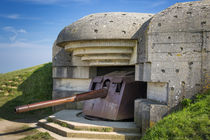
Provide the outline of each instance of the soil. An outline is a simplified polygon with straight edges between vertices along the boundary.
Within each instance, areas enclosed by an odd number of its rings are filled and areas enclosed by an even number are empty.
[[[32,130],[37,129],[37,125],[36,127],[35,123],[26,123],[22,122],[10,121],[2,119],[1,121],[0,119],[0,139],[3,140],[17,140],[25,137],[29,135],[33,135],[36,131],[34,131]]]

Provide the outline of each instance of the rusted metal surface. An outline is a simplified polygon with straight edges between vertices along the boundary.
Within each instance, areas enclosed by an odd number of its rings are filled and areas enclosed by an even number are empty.
[[[120,71],[122,72],[115,72],[108,74],[104,76],[95,77],[92,81],[89,88],[91,90],[97,90],[105,87],[108,88],[108,93],[106,97],[105,98],[101,98],[93,99],[86,101],[84,106],[83,109],[83,113],[88,116],[92,116],[106,119],[115,120],[120,120],[133,118],[134,112],[134,100],[138,98],[146,98],[146,83],[142,82],[134,81],[134,73],[132,72],[124,72]]]
[[[87,100],[95,98],[99,98],[99,97],[103,98],[106,97],[107,93],[107,88],[103,88],[101,89],[95,90],[88,92],[83,93],[72,96],[59,99],[46,101],[41,102],[37,103],[30,104],[21,106],[15,108],[15,112],[19,113],[37,109],[44,108],[52,106],[54,106],[62,104],[69,102],[75,102],[80,101]]]
[[[36,109],[48,107],[58,105],[69,102],[76,102],[86,100],[85,104],[83,108],[83,112],[85,115],[112,120],[120,120],[133,118],[134,114],[134,100],[138,98],[146,98],[146,94],[147,84],[144,82],[134,81],[134,72],[116,71],[103,76],[99,76],[94,78],[91,83],[89,88],[90,92],[87,92],[64,98],[60,99],[47,101],[16,107],[15,110],[17,113],[24,112]]]

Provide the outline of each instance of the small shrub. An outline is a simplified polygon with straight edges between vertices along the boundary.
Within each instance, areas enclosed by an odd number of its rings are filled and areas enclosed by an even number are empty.
[[[28,136],[24,138],[20,139],[21,140],[51,140],[55,139],[51,136],[50,135],[49,133],[45,132],[40,132],[36,134],[31,136]]]
[[[190,105],[192,102],[192,100],[190,99],[183,99],[181,103],[181,104],[185,107],[191,106]]]
[[[68,127],[68,124],[63,122],[56,122],[63,127]]]
[[[104,128],[103,127],[102,132],[112,132],[112,128]]]
[[[47,121],[49,122],[53,122],[53,119],[52,118],[48,118]]]

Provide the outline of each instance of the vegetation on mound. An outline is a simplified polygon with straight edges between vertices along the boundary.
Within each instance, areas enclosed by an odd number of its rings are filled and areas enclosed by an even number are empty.
[[[182,139],[186,140],[190,139],[197,140],[210,140],[210,91],[205,92],[207,93],[202,94],[198,94],[194,100],[187,99],[182,102],[185,107],[183,109],[173,113],[169,115],[159,122],[153,127],[149,129],[148,130],[142,139],[143,140],[157,140],[161,139],[165,140],[172,139],[170,140],[177,139],[182,140]]]
[[[51,62],[46,64],[40,65],[33,67],[16,71],[11,72],[3,74],[0,74],[0,118],[6,119],[9,120],[28,118],[35,117],[36,119],[41,118],[48,115],[52,113],[51,108],[44,109],[27,112],[26,113],[16,114],[13,109],[17,106],[28,104],[32,103],[46,100],[50,100],[52,96],[52,66]]]

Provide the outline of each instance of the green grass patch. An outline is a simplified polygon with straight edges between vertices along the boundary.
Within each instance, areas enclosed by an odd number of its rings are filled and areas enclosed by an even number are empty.
[[[53,140],[55,139],[51,136],[50,135],[49,133],[45,132],[39,132],[33,135],[29,136],[28,136],[24,138],[20,139],[21,140]]]
[[[61,122],[57,122],[56,120],[56,123],[63,127],[67,127],[68,129],[69,125],[67,123]]]
[[[113,128],[72,128],[70,129],[81,131],[89,131],[102,132],[113,132]]]
[[[53,122],[53,119],[51,118],[47,118],[48,123],[49,122]]]
[[[113,129],[111,128],[90,128],[89,131],[93,131],[104,132],[113,132]]]
[[[3,74],[0,74],[0,118],[10,120],[28,118],[36,118],[38,119],[46,116],[50,114],[52,114],[51,108],[37,110],[24,113],[16,114],[13,109],[17,106],[19,106],[36,102],[38,102],[46,100],[50,100],[52,96],[52,64],[50,63],[46,63],[48,64],[44,64],[29,68],[11,72]]]
[[[164,119],[159,122],[153,127],[149,129],[148,130],[142,139],[143,140],[160,140],[158,139],[167,140],[179,140],[177,139],[184,140],[210,140],[210,91],[205,92],[207,93],[202,94],[198,94],[194,100],[190,100],[186,99],[181,103],[186,107],[165,117]]]
[[[55,120],[51,119],[53,118],[48,118],[47,120],[48,122],[52,122],[61,126],[64,127],[72,129],[67,123]]]

